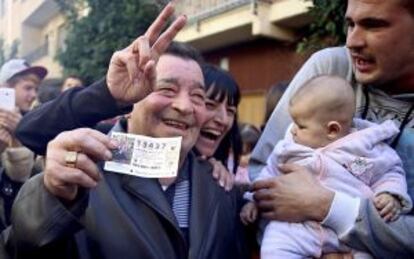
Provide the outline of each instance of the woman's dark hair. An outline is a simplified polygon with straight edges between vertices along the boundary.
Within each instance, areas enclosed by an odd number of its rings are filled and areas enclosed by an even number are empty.
[[[227,104],[237,108],[241,98],[238,84],[228,72],[216,66],[209,64],[203,64],[202,69],[205,81],[205,87],[207,95],[207,98],[212,99],[221,103],[227,96]],[[224,137],[218,147],[213,157],[221,161],[226,167],[230,151],[232,151],[234,160],[233,171],[235,173],[239,164],[242,148],[240,133],[238,126],[237,113],[236,113],[233,124],[228,133]]]

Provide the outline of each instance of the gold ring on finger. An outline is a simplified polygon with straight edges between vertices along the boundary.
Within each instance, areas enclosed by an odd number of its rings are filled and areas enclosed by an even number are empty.
[[[65,158],[65,164],[67,167],[74,168],[76,167],[77,158],[78,156],[78,152],[74,151],[66,151]]]

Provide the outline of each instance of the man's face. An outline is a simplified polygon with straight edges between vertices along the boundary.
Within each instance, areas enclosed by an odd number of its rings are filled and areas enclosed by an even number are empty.
[[[62,92],[72,88],[75,87],[81,87],[82,85],[82,81],[80,79],[73,77],[68,77],[64,82],[62,86]]]
[[[414,18],[411,13],[400,4],[400,0],[348,0],[348,8],[346,14],[346,19],[348,23],[347,39],[346,43],[351,52],[356,79],[363,84],[369,84],[373,83],[379,85],[394,82],[402,88],[406,87],[414,78]],[[399,92],[407,89],[387,89]]]
[[[21,79],[14,85],[15,93],[16,105],[22,112],[26,112],[29,111],[33,102],[36,98],[37,96],[37,92],[39,84],[32,80],[28,79]]]
[[[181,58],[167,54],[160,57],[156,69],[157,79],[154,91],[141,101],[135,104],[131,117],[129,129],[130,133],[140,134],[155,137],[165,137],[182,136],[181,158],[184,158],[194,145],[199,135],[201,126],[204,124],[206,115],[204,81],[202,72],[200,67],[194,60],[185,60]]]

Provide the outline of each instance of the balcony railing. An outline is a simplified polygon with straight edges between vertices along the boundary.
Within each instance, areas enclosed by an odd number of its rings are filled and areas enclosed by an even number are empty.
[[[41,58],[48,55],[48,49],[49,51],[48,44],[49,43],[46,43],[41,46],[37,48],[28,54],[24,56],[24,60],[25,59],[30,63],[34,63],[32,62],[36,61]]]
[[[254,2],[259,0],[185,0],[180,2],[177,7],[178,11],[187,15],[189,19],[189,24],[209,17],[214,16],[232,9]]]

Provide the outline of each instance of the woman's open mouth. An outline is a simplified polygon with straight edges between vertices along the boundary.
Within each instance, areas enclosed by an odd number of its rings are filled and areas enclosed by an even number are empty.
[[[220,137],[223,134],[220,131],[211,129],[202,129],[200,133],[201,136],[208,139],[213,141],[217,141]]]

